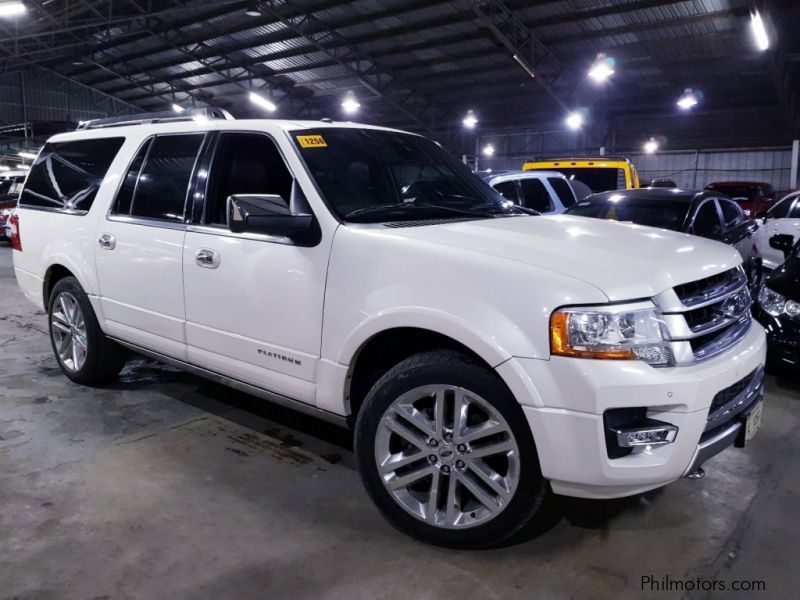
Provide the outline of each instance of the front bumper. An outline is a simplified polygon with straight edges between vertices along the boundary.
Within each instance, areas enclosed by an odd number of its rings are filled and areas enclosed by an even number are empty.
[[[543,473],[556,493],[589,498],[609,498],[631,495],[661,486],[679,478],[691,468],[699,465],[698,458],[708,459],[711,448],[702,454],[698,448],[704,436],[711,403],[717,393],[733,385],[763,366],[766,353],[764,329],[754,322],[747,334],[730,350],[712,359],[695,365],[667,368],[655,368],[638,361],[610,361],[556,357],[546,360],[513,358],[496,368],[522,405],[533,433]],[[608,458],[603,414],[607,409],[648,406],[648,416],[677,426],[678,433],[673,443],[639,451],[620,458]],[[725,447],[720,442],[713,445],[715,452]],[[731,444],[735,437],[723,439]]]

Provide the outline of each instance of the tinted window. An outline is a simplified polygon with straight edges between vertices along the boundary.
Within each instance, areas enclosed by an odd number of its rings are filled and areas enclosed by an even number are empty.
[[[543,183],[537,179],[521,179],[520,181],[523,206],[541,212],[548,212],[553,210],[553,206],[548,192]]]
[[[692,229],[692,233],[696,235],[708,238],[715,239],[721,236],[722,231],[722,227],[719,219],[715,202],[711,201],[707,201],[702,204],[697,212]]]
[[[581,181],[591,189],[594,193],[625,188],[625,175],[623,169],[597,167],[599,168],[559,168],[547,169],[557,171],[563,173],[568,179]]]
[[[650,200],[643,200],[620,202],[611,202],[606,200],[588,201],[579,202],[567,210],[566,214],[627,222],[672,230],[680,230],[685,219],[687,208],[687,204],[669,201],[664,199]]]
[[[515,203],[519,203],[517,192],[516,183],[513,181],[505,181],[498,183],[494,184],[492,187],[505,198]]]
[[[745,219],[740,207],[732,202],[725,200],[719,200],[719,202],[722,212],[725,230],[731,229],[742,223]]]
[[[794,195],[789,197],[786,197],[773,206],[768,212],[768,218],[783,218],[788,217],[795,199]]]
[[[114,137],[72,142],[52,143],[46,144],[33,164],[20,200],[21,205],[59,209],[70,209],[88,211],[92,204],[101,183],[124,141],[122,137]]]
[[[152,142],[152,137],[145,142],[145,143],[135,157],[130,166],[123,181],[117,196],[112,212],[114,214],[130,214],[130,210],[133,197],[139,177],[142,165]]]
[[[798,201],[795,201],[794,206],[790,212],[789,215],[790,218],[800,218],[800,200],[796,200]]]
[[[502,198],[461,163],[436,144],[420,136],[380,130],[351,128],[322,128],[315,130],[302,130],[290,132],[298,150],[328,205],[339,217],[354,220],[379,222],[451,217],[456,218],[473,215],[477,218],[494,213],[515,214],[514,208],[505,207]]]
[[[547,180],[554,190],[561,203],[565,208],[573,205],[576,201],[574,193],[567,181],[563,179],[552,177]]]
[[[751,186],[746,186],[723,184],[712,184],[706,187],[708,188],[726,194],[732,198],[744,198],[750,200],[755,193],[756,189]]]
[[[226,205],[228,196],[236,194],[273,194],[281,196],[288,205],[290,199],[293,179],[273,141],[266,136],[253,134],[236,134],[228,133],[221,136],[211,169],[206,200],[205,224],[227,225]]]
[[[171,135],[157,136],[153,142],[144,165],[141,171],[132,204],[131,215],[146,218],[174,221],[183,221],[184,208],[189,182],[198,152],[205,134],[190,134],[188,135]]]

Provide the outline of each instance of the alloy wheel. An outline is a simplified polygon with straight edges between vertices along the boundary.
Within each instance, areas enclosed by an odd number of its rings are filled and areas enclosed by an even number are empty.
[[[75,297],[68,292],[60,292],[54,301],[51,316],[51,333],[56,351],[65,368],[73,372],[79,371],[85,363],[88,350],[88,344],[85,319],[82,311]]]
[[[375,458],[381,480],[395,502],[416,518],[436,527],[451,529],[474,527],[496,518],[513,498],[519,481],[520,466],[519,449],[509,426],[499,411],[483,398],[461,387],[444,385],[428,385],[416,388],[402,395],[389,406],[379,423],[374,446]]]

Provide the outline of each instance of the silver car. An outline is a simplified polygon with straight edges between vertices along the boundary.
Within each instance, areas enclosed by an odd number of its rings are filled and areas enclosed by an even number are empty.
[[[573,189],[564,175],[555,171],[509,171],[482,172],[477,174],[500,194],[514,203],[537,211],[543,214],[556,214],[564,212],[567,208],[576,203],[577,199]]]

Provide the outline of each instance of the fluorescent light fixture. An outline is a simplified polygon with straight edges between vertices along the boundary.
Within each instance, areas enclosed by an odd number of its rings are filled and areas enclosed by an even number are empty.
[[[250,101],[260,107],[270,112],[274,112],[277,110],[277,106],[274,103],[260,95],[255,92],[250,92],[249,97]]]
[[[528,66],[526,62],[521,59],[517,54],[513,54],[513,59],[529,74],[531,78],[535,78],[536,76],[533,70]]]
[[[18,153],[19,157],[30,159],[35,159],[37,155],[33,153],[29,152],[22,151]]]
[[[493,156],[495,152],[495,147],[491,144],[487,144],[483,149],[482,153],[486,156],[489,157]]]
[[[763,21],[758,9],[754,9],[751,13],[751,27],[756,44],[759,50],[764,51],[768,49],[770,44],[768,35]]]
[[[683,110],[689,110],[693,107],[697,105],[699,101],[698,97],[695,93],[691,88],[686,88],[681,96],[677,102],[677,106]]]
[[[0,171],[8,171],[12,169],[9,166],[5,165],[0,165]]]
[[[596,82],[598,83],[602,83],[615,73],[615,60],[609,57],[604,53],[598,53],[594,62],[588,72],[588,76]]]
[[[21,2],[0,2],[0,17],[15,16],[22,14],[26,12],[26,6]]]
[[[181,113],[185,111],[185,109],[179,105],[175,103],[173,103],[172,106],[173,111],[174,111],[177,113]]]
[[[22,164],[23,165],[19,165],[18,170],[26,171],[30,170],[30,166]]]
[[[568,114],[565,120],[565,123],[568,128],[572,130],[576,130],[581,128],[584,122],[583,115],[579,112],[575,111]]]
[[[478,122],[475,112],[471,109],[469,109],[466,114],[462,122],[465,127],[469,129],[474,129]]]
[[[643,148],[645,153],[649,154],[653,154],[658,150],[659,146],[658,142],[652,137],[644,144]]]
[[[361,106],[357,99],[355,95],[352,91],[348,91],[343,100],[341,104],[343,111],[347,114],[354,114],[358,111]]]

